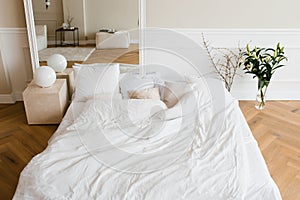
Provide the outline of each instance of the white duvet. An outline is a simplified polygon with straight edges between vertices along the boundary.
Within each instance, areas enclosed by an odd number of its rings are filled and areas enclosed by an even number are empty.
[[[146,200],[168,199],[173,200],[182,199],[213,200],[249,200],[274,200],[281,199],[278,189],[269,175],[264,164],[262,169],[255,169],[255,159],[258,158],[258,167],[261,157],[259,150],[254,157],[249,157],[250,148],[254,148],[253,152],[257,149],[249,138],[251,134],[235,100],[229,99],[217,110],[209,98],[197,90],[186,94],[173,108],[167,109],[163,102],[155,100],[89,100],[79,117],[67,128],[59,129],[44,152],[34,157],[22,172],[14,199],[61,199]],[[262,176],[258,180],[253,178]]]

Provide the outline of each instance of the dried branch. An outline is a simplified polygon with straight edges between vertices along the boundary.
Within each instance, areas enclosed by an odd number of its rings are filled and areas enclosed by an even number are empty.
[[[230,92],[234,79],[235,75],[237,75],[237,71],[240,66],[241,61],[242,57],[242,52],[244,51],[242,48],[238,47],[238,51],[236,52],[230,49],[226,48],[214,48],[210,46],[208,41],[205,38],[203,33],[202,32],[202,37],[203,45],[212,64],[215,70],[223,81],[224,81],[226,89]],[[216,57],[219,53],[221,56]]]

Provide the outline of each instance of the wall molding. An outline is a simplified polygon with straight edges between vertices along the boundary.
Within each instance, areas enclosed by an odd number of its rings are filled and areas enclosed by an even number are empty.
[[[25,28],[16,28],[4,27],[0,27],[0,34],[25,34],[27,33],[27,29]]]
[[[249,43],[254,45],[269,45],[275,42],[277,43],[279,41],[283,44],[289,48],[296,48],[296,49],[300,48],[300,29],[186,29],[176,28],[174,29],[169,29],[188,36],[192,39],[198,43],[202,41],[202,33],[204,34],[205,38],[211,42],[215,46],[225,46],[228,48],[236,48],[239,42],[241,45]]]

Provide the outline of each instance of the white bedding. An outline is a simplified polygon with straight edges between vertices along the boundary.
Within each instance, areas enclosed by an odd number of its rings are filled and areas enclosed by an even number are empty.
[[[174,108],[167,109],[161,101],[149,100],[113,100],[113,107],[111,101],[97,100],[90,100],[85,103],[72,103],[61,125],[51,139],[45,151],[34,157],[22,172],[14,199],[131,199],[138,200],[172,199],[223,200],[231,199],[242,200],[276,200],[281,199],[279,191],[269,174],[261,154],[236,101],[227,94],[224,104],[218,109],[214,109],[212,103],[203,96],[199,95],[195,97],[188,92]],[[194,109],[197,104],[198,109]]]

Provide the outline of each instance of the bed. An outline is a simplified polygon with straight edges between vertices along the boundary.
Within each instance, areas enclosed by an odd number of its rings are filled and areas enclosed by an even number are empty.
[[[256,141],[253,136],[239,108],[238,103],[226,90],[220,80],[213,76],[209,77],[184,76],[183,80],[170,80],[162,82],[163,77],[151,72],[141,78],[135,71],[116,75],[120,70],[120,66],[116,64],[96,64],[74,69],[77,77],[74,98],[60,126],[49,141],[48,146],[43,152],[33,158],[23,170],[13,199],[133,199],[137,200],[152,199],[168,199],[227,200],[231,199],[242,200],[277,200],[281,199],[280,193],[269,173]],[[131,91],[138,94],[136,98],[126,97]],[[155,95],[159,89],[160,94],[164,93],[164,99],[159,98]],[[101,76],[99,81],[99,72]]]

